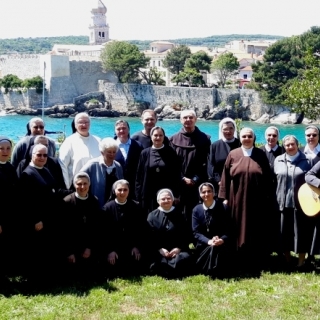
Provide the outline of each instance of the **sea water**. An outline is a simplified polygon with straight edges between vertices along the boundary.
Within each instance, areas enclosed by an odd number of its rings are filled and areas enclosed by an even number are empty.
[[[0,135],[6,135],[14,141],[16,142],[27,133],[26,126],[32,116],[9,115],[0,114]],[[114,124],[120,118],[91,118],[91,124],[90,133],[98,136],[101,138],[110,137],[114,137]],[[46,131],[59,131],[63,132],[68,136],[72,134],[71,127],[72,118],[64,118],[60,119],[54,118],[44,117]],[[305,125],[276,125],[280,131],[280,137],[283,137],[288,134],[294,134],[302,145],[305,143],[304,133]],[[219,121],[212,121],[198,120],[197,125],[200,130],[211,136],[211,142],[218,140],[218,127]],[[249,127],[253,129],[257,137],[256,141],[261,143],[265,142],[264,134],[265,130],[271,124],[259,124],[252,122],[242,121],[242,127]],[[181,124],[179,120],[164,120],[162,121],[158,121],[157,125],[163,127],[167,136],[169,137],[181,129]],[[123,119],[129,122],[130,126],[130,134],[134,133],[142,129],[142,125],[139,118],[133,118],[123,117]]]

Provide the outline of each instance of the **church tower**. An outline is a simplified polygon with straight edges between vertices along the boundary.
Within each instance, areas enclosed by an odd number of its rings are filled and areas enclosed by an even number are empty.
[[[89,44],[92,45],[100,45],[104,43],[109,41],[109,25],[107,24],[106,17],[107,8],[106,7],[101,0],[98,0],[98,4],[97,8],[93,8],[91,12],[92,14],[92,22],[89,27],[90,33],[89,40]]]

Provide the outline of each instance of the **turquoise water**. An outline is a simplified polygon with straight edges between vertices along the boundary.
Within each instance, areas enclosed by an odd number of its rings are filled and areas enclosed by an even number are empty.
[[[7,115],[5,116],[0,116],[0,135],[5,135],[16,141],[22,136],[26,135],[26,123],[33,117],[29,116],[11,115]],[[114,124],[119,118],[92,118],[91,128],[90,132],[102,138],[114,135]],[[45,126],[48,131],[65,131],[67,136],[71,134],[71,118],[61,119],[57,119],[45,117]],[[276,125],[280,130],[281,137],[283,137],[287,134],[295,134],[300,143],[304,144],[304,131],[305,125]],[[218,125],[219,121],[208,121],[198,120],[197,125],[200,129],[211,136],[211,140],[212,142],[218,139]],[[164,128],[167,136],[170,136],[175,133],[182,127],[178,120],[164,120],[157,123]],[[252,122],[243,122],[243,126],[247,126],[253,129],[257,137],[257,142],[264,142],[264,131],[270,125],[263,125]],[[142,124],[138,118],[122,118],[129,122],[131,128],[129,132],[133,133],[142,129]]]

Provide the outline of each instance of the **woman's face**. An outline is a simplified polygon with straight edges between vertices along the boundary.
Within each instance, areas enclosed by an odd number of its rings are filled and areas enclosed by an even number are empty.
[[[34,165],[41,168],[44,167],[47,161],[47,148],[43,147],[44,148],[39,149],[34,153],[32,155],[32,161]]]
[[[246,131],[241,131],[241,134],[240,139],[241,143],[244,148],[249,149],[253,147],[254,139],[254,135],[252,131],[250,130],[244,130]]]
[[[104,159],[105,164],[109,164],[110,165],[115,159],[117,151],[117,148],[113,147],[110,148],[106,149],[105,149],[103,153],[102,151],[102,155]]]
[[[154,147],[158,148],[162,146],[163,144],[164,139],[164,135],[161,129],[156,129],[158,130],[154,130],[151,137],[152,142]]]
[[[211,205],[213,202],[214,196],[212,188],[211,188],[208,186],[204,186],[201,188],[200,195],[200,196],[204,203],[206,204],[206,203]]]
[[[173,202],[173,200],[170,193],[166,192],[163,192],[162,194],[161,192],[158,202],[161,208],[162,208],[167,211],[171,209]]]
[[[292,138],[285,140],[284,145],[285,150],[288,155],[293,156],[298,152],[298,145],[297,145],[295,140]]]
[[[308,145],[312,147],[316,147],[319,142],[319,134],[317,129],[313,128],[310,128],[305,131],[305,133],[306,141]]]
[[[90,185],[90,183],[88,179],[84,177],[80,177],[82,178],[79,178],[75,181],[74,186],[76,190],[77,193],[82,197],[86,197],[88,193]]]
[[[234,135],[235,129],[232,123],[228,122],[230,123],[224,123],[222,126],[221,130],[223,135],[225,139],[230,140],[234,138]]]
[[[0,144],[0,161],[3,162],[7,162],[9,159],[11,155],[12,147],[9,141],[1,141]]]
[[[129,193],[129,187],[125,184],[118,184],[115,189],[115,195],[117,200],[121,203],[125,202],[127,200]]]
[[[266,133],[266,139],[267,143],[270,148],[274,148],[276,146],[278,139],[278,132],[274,129],[268,129]]]

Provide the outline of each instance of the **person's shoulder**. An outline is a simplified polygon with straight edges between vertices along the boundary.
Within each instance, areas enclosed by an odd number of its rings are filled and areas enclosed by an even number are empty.
[[[143,134],[142,131],[137,131],[139,132],[135,132],[135,133],[131,135],[131,139],[136,140],[138,140],[141,136],[142,138]]]
[[[89,136],[91,139],[91,140],[99,143],[101,140],[101,138],[95,135],[90,134]]]
[[[115,204],[115,200],[110,200],[112,201],[109,201],[103,205],[102,210],[104,211],[111,210],[109,209],[114,208],[116,203]]]
[[[138,149],[141,149],[142,151],[143,147],[142,144],[138,141],[131,138],[130,137],[131,141],[131,145]]]

